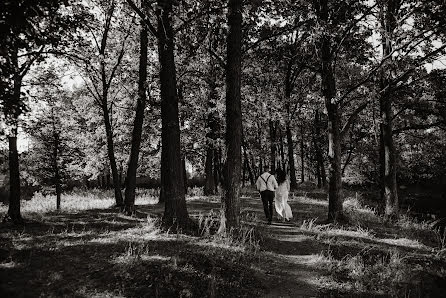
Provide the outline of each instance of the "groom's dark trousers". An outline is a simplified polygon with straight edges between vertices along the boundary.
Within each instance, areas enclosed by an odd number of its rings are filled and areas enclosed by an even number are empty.
[[[273,204],[274,196],[275,196],[274,192],[269,190],[267,190],[260,192],[265,214],[267,219],[270,224],[272,220],[273,210]]]

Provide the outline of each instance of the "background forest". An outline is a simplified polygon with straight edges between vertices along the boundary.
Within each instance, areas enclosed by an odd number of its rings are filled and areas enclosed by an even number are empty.
[[[180,180],[184,170],[189,185],[204,186],[204,194],[214,194],[224,179],[223,166],[227,160],[225,133],[227,123],[241,123],[238,133],[239,165],[229,171],[239,170],[242,185],[251,184],[262,171],[279,167],[287,169],[293,190],[302,182],[310,181],[329,190],[331,218],[336,218],[342,201],[341,184],[372,187],[380,192],[383,210],[389,215],[397,214],[399,201],[408,187],[433,191],[437,207],[444,205],[445,165],[445,95],[444,46],[445,28],[442,1],[345,1],[335,6],[328,2],[251,1],[243,4],[239,58],[241,83],[237,101],[241,109],[235,118],[225,111],[225,72],[231,57],[226,58],[228,27],[225,18],[228,4],[215,1],[144,2],[137,4],[131,1],[68,1],[5,2],[2,8],[2,154],[3,200],[7,198],[10,184],[12,198],[20,198],[19,181],[25,196],[38,189],[60,193],[75,186],[110,188],[114,186],[117,206],[123,204],[121,190],[127,186],[125,197],[134,198],[134,187],[161,187],[162,168],[176,167],[168,180]],[[154,23],[160,23],[163,9],[169,11],[170,32],[166,32],[165,41]],[[163,132],[165,141],[172,149],[171,157],[162,157]],[[166,43],[169,47],[164,58],[159,51],[160,45]],[[168,137],[180,135],[180,144],[169,143]],[[171,131],[161,128],[170,121],[176,125]]]

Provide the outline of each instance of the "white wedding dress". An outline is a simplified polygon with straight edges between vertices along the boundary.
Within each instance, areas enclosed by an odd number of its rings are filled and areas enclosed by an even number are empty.
[[[280,184],[279,185],[275,192],[275,208],[278,215],[282,218],[286,220],[288,220],[292,218],[293,217],[292,213],[291,208],[287,202],[290,187],[290,183],[287,179],[286,181]]]

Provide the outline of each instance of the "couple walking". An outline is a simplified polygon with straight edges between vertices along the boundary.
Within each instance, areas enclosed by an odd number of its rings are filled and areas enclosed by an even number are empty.
[[[264,172],[257,180],[256,185],[257,189],[260,193],[264,209],[265,214],[269,224],[271,224],[273,213],[273,200],[275,206],[276,212],[279,218],[283,220],[289,220],[292,216],[292,212],[290,207],[287,201],[290,188],[290,184],[287,179],[285,171],[281,169],[276,170],[277,181],[274,175],[273,175],[268,172]]]

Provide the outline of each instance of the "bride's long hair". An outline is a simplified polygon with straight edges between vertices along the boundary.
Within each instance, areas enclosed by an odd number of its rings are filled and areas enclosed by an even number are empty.
[[[286,175],[285,171],[279,168],[279,169],[276,170],[277,180],[278,184],[281,184],[285,182],[286,180]]]

